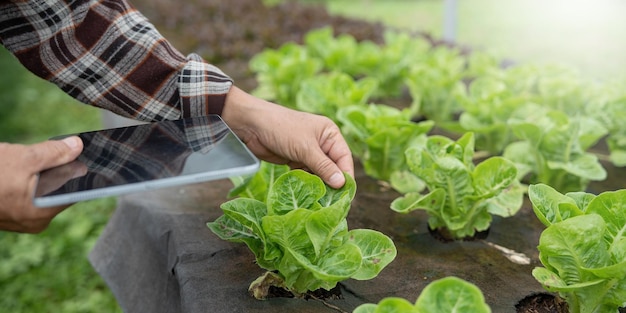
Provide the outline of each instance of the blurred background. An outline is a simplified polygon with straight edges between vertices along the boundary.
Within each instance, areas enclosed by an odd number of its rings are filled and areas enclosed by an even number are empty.
[[[626,1],[612,0],[457,0],[451,14],[455,44],[473,49],[485,50],[514,62],[559,63],[578,69],[583,75],[599,80],[626,79],[626,71]],[[0,308],[9,312],[112,312],[120,311],[106,286],[87,262],[86,257],[115,207],[115,199],[102,199],[79,204],[62,213],[45,232],[36,236],[0,232]],[[0,142],[33,143],[57,135],[102,128],[101,110],[78,103],[49,84],[26,72],[5,49],[0,50]],[[300,29],[285,28],[295,39],[308,29],[322,25],[331,19],[320,12],[395,28],[426,33],[439,40],[444,34],[444,18],[446,14],[446,0],[345,0],[309,1],[302,0],[282,11],[286,22],[297,5],[311,21]],[[194,39],[186,36],[180,23],[191,11],[176,8],[207,7],[221,1],[201,0],[189,1],[137,0],[132,2],[184,53],[196,52],[204,38]],[[277,21],[249,8],[263,4],[268,12],[279,12],[284,1],[234,0],[229,3],[235,18],[225,18],[221,15],[207,17],[200,9],[196,13],[204,24],[217,20],[236,23],[239,15],[241,23]],[[234,53],[245,63],[251,54],[262,49],[263,45],[277,47],[282,41],[256,43],[256,49],[248,53]],[[230,74],[230,62],[223,57],[208,58]],[[243,71],[236,77],[242,81],[250,74]],[[310,6],[316,7],[317,16],[305,10]],[[238,42],[233,40],[231,49],[238,47]],[[218,42],[226,42],[227,38],[218,38]]]
[[[614,0],[455,0],[456,6],[456,43],[476,49],[485,50],[506,58],[521,62],[553,63],[564,64],[575,67],[584,73],[600,79],[611,77],[624,77],[626,73],[626,19],[622,18],[626,10],[626,1]],[[445,6],[446,0],[410,0],[386,1],[364,0],[327,0],[329,12],[383,22],[385,24],[429,33],[436,37],[443,37]]]

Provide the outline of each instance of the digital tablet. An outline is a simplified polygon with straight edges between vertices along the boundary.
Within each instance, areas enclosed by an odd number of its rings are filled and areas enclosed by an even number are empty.
[[[218,115],[171,120],[133,126],[108,129],[77,134],[83,141],[84,149],[78,158],[71,163],[44,171],[39,176],[38,183],[33,201],[36,207],[46,207],[73,203],[102,197],[115,196],[137,192],[251,174],[258,170],[260,162],[239,139]]]

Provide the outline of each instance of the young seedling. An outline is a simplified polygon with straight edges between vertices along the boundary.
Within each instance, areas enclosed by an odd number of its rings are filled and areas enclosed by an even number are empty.
[[[456,142],[444,136],[430,136],[424,144],[409,148],[406,152],[407,161],[410,169],[414,174],[425,182],[428,193],[424,194],[418,192],[408,193],[392,202],[391,209],[401,213],[406,213],[419,209],[427,211],[429,218],[429,227],[442,233],[449,233],[449,239],[461,239],[474,236],[477,231],[487,230],[490,226],[493,214],[505,217],[513,216],[521,207],[523,200],[523,190],[516,178],[517,170],[513,163],[501,157],[491,157],[474,166],[474,140],[473,133],[467,133]]]
[[[255,174],[258,178],[257,182],[266,179],[276,179],[268,186],[247,184],[236,193],[241,194],[261,195],[262,200],[242,197],[228,201],[221,206],[224,214],[216,220],[207,224],[210,229],[221,238],[228,241],[245,243],[255,255],[257,264],[269,272],[252,283],[249,290],[252,295],[258,299],[265,299],[270,285],[286,289],[297,297],[303,297],[306,293],[320,289],[331,290],[339,282],[347,279],[368,280],[377,276],[396,256],[396,249],[391,239],[378,231],[366,229],[348,230],[346,218],[356,191],[356,183],[350,175],[346,175],[346,184],[341,189],[333,189],[325,185],[319,177],[301,170],[289,170],[277,177],[273,175],[282,172],[284,168],[277,170],[273,169],[273,165],[265,165],[259,173]],[[249,192],[243,191],[249,188],[267,188],[267,193],[253,191]],[[254,182],[254,178],[247,182]]]

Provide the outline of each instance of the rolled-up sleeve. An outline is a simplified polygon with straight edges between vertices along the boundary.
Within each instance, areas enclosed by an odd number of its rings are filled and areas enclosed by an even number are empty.
[[[25,67],[38,76],[55,84],[71,96],[84,103],[100,107],[130,118],[146,121],[151,121],[221,113],[226,96],[233,83],[231,79],[216,67],[204,61],[200,56],[193,54],[186,57],[174,48],[141,13],[124,0],[102,1],[53,1],[38,0],[30,1],[7,2],[0,4],[0,43],[15,55]]]

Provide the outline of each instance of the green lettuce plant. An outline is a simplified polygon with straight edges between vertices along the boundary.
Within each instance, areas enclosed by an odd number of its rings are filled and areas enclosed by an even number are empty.
[[[538,105],[525,105],[519,109],[509,121],[509,125],[512,131],[519,140],[506,147],[503,156],[517,164],[520,179],[529,174],[529,183],[544,183],[562,192],[577,191],[584,191],[590,181],[597,181],[604,180],[607,174],[596,156],[586,151],[606,133],[606,129],[599,127],[595,120],[581,116],[577,117],[571,117],[561,111],[544,108]]]
[[[593,82],[583,79],[580,72],[574,68],[561,65],[547,64],[541,65],[529,63],[515,65],[505,70],[503,78],[512,93],[528,98],[530,101],[541,105],[547,108],[560,111],[565,113],[576,114],[580,112],[584,112],[589,102],[593,97],[591,93]]]
[[[368,77],[374,78],[381,83],[373,90],[376,97],[396,97],[400,95],[404,86],[404,81],[409,72],[410,67],[415,63],[428,56],[431,45],[425,38],[412,36],[405,32],[389,31],[384,34],[384,43],[379,44],[369,41],[357,42],[355,38],[344,33],[334,37],[332,28],[326,27],[309,31],[305,37],[305,44],[311,56],[316,57],[323,61],[325,70],[330,71],[339,71],[356,78]]]
[[[476,138],[476,149],[480,151],[486,151],[492,155],[500,155],[506,146],[512,142],[514,137],[508,125],[508,121],[516,110],[521,106],[525,104],[527,100],[525,97],[513,94],[508,87],[501,79],[487,76],[483,76],[475,79],[470,83],[467,97],[461,97],[460,102],[463,108],[459,121],[460,127],[465,131],[474,133]]]
[[[268,49],[254,56],[249,63],[250,70],[256,75],[259,85],[252,93],[262,98],[272,100],[285,106],[295,108],[296,104],[296,95],[300,87],[300,83],[305,79],[313,76],[322,70],[323,64],[321,60],[310,56],[308,50],[303,46],[293,43],[288,43],[275,50]]]
[[[606,142],[609,149],[609,160],[616,166],[622,167],[626,165],[626,125],[623,120],[626,120],[626,88],[623,87],[626,85],[626,80],[622,81],[617,80],[598,87],[592,101],[587,107],[586,114],[592,117],[607,129],[608,133],[606,138]]]
[[[346,175],[346,184],[340,189],[333,189],[325,185],[319,177],[300,170],[289,170],[278,176],[273,176],[284,170],[273,170],[271,166],[266,165],[258,175],[257,181],[276,178],[267,189],[267,193],[244,190],[255,188],[254,179],[248,180],[246,186],[238,190],[237,194],[261,195],[260,199],[240,197],[224,203],[221,207],[224,215],[206,225],[217,235],[224,240],[245,243],[255,255],[257,265],[269,271],[250,284],[250,293],[258,299],[266,298],[270,286],[283,287],[298,297],[320,288],[329,290],[335,287],[338,282],[348,279],[367,280],[376,277],[396,256],[396,249],[391,239],[379,232],[367,229],[348,230],[346,218],[356,191],[356,183],[350,175]]]
[[[426,139],[426,135],[435,124],[431,121],[423,121],[418,123],[411,121],[411,112],[407,109],[401,110],[385,105],[369,104],[371,105],[353,105],[340,110],[338,118],[342,126],[342,132],[353,152],[362,163],[366,174],[371,177],[388,183],[399,192],[420,191],[424,188],[424,183],[409,171],[404,152],[408,148]]]
[[[412,98],[411,108],[414,113],[436,122],[438,127],[456,129],[455,122],[455,115],[461,112],[462,108],[458,98],[466,97],[466,89],[463,79],[465,75],[466,60],[458,50],[443,46],[431,49],[428,54],[414,62],[409,68],[409,72],[406,76],[405,83]]]
[[[513,163],[502,157],[491,157],[476,165],[474,163],[474,136],[470,131],[456,141],[442,136],[430,136],[424,144],[409,148],[405,153],[410,170],[426,184],[428,193],[412,192],[396,199],[391,203],[391,209],[401,213],[407,213],[418,209],[425,210],[429,216],[428,224],[431,229],[449,234],[450,239],[459,239],[474,236],[475,232],[487,230],[492,220],[492,214],[507,217],[515,215],[522,205],[524,192],[517,179],[517,169]]]
[[[579,78],[571,69],[553,66],[520,65],[504,70],[491,70],[475,77],[470,83],[467,97],[460,98],[463,109],[459,122],[462,130],[475,132],[478,150],[486,150],[493,154],[500,154],[505,146],[515,139],[510,128],[517,127],[520,121],[533,122],[550,111],[560,112],[573,121],[579,121],[580,130],[577,138],[584,150],[592,146],[607,133],[606,126],[614,124],[599,120],[595,117],[601,114],[599,99],[606,99],[606,88],[601,84],[586,82]]]
[[[620,307],[626,306],[626,190],[604,192],[598,195],[581,192],[572,192],[564,194],[545,184],[529,185],[529,196],[537,216],[547,228],[542,232],[538,248],[540,260],[544,267],[536,267],[531,274],[549,291],[558,292],[561,298],[565,299],[571,313],[602,313],[617,312]]]
[[[368,303],[358,306],[352,313],[394,313],[398,312],[407,313],[448,313],[452,312],[475,313],[490,313],[491,309],[485,301],[481,290],[473,284],[454,276],[450,276],[435,281],[427,285],[421,293],[414,304],[402,298],[394,297],[388,297],[383,299],[377,304]]]
[[[429,56],[432,46],[425,38],[413,36],[405,32],[387,31],[384,35],[384,41],[381,45],[368,41],[357,42],[355,38],[346,34],[334,36],[331,27],[325,27],[308,32],[305,38],[305,44],[311,55],[322,60],[327,71],[341,71],[353,77],[367,77],[374,78],[380,82],[374,90],[374,95],[380,97],[396,97],[400,95],[404,86],[404,82],[412,66]]]
[[[332,27],[328,26],[309,31],[304,37],[304,44],[306,48],[311,56],[320,59],[323,63],[325,69],[347,73],[354,76],[356,66],[359,62],[364,44],[358,42],[352,35],[346,34],[340,34],[335,36]],[[368,45],[374,43],[367,42]]]
[[[380,58],[374,63],[372,58],[361,57],[356,65],[360,68],[360,72],[355,73],[358,75],[363,75],[376,78],[380,83],[375,95],[383,98],[396,97],[400,96],[406,83],[405,82],[415,64],[421,64],[435,51],[431,44],[425,38],[413,36],[405,32],[399,32],[389,31],[385,33],[385,40],[380,50]],[[362,55],[366,56],[370,56],[373,49],[363,49]]]
[[[503,63],[504,65],[504,60],[494,54],[489,52],[476,50],[467,55],[467,68],[464,75],[466,79],[473,79],[483,77],[491,77],[500,78],[504,74]]]
[[[620,99],[615,99],[603,104],[602,106],[597,106],[597,108],[606,108],[601,111],[609,122],[606,124],[608,128],[608,137],[605,139],[609,150],[609,160],[616,166],[622,167],[626,166],[626,126],[623,122],[626,117],[626,94]]]
[[[371,77],[365,77],[359,80],[355,80],[347,74],[342,72],[333,71],[329,73],[322,73],[304,80],[302,82],[296,96],[296,107],[300,110],[323,115],[329,117],[338,123],[337,114],[340,109],[352,105],[365,105],[378,85],[378,81]]]

